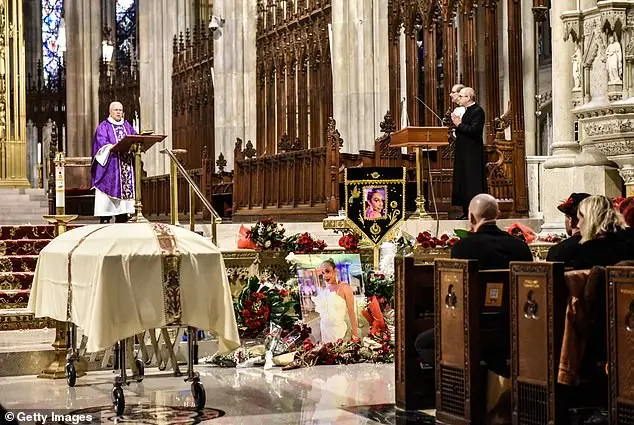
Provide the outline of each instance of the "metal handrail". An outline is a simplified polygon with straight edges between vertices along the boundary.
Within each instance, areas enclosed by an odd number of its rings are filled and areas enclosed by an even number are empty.
[[[222,222],[220,215],[216,212],[208,199],[207,200],[201,190],[178,159],[174,151],[164,147],[160,152],[167,155],[171,159],[170,168],[170,194],[171,224],[175,225],[179,225],[178,216],[178,190],[177,177],[178,171],[184,177],[189,186],[190,230],[194,232],[195,228],[194,194],[200,199],[203,205],[212,215],[211,223],[212,241],[217,247],[217,225]],[[185,153],[185,150],[174,150],[178,153]]]

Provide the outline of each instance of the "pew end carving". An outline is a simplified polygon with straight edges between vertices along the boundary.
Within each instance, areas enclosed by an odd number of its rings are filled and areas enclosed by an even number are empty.
[[[478,262],[474,260],[435,259],[435,275],[434,300],[436,312],[435,319],[436,375],[436,418],[445,423],[468,424],[478,424],[485,423],[486,410],[487,368],[499,374],[509,376],[506,366],[510,353],[509,333],[509,296],[508,292],[509,270],[491,270],[479,271]],[[511,412],[505,412],[508,417]]]
[[[608,285],[607,289],[608,331],[608,371],[609,387],[608,393],[609,411],[609,424],[630,425],[634,424],[634,368],[631,361],[634,357],[634,267],[615,266],[607,268],[607,279]]]
[[[430,264],[418,264],[413,257],[406,257],[396,256],[395,261],[395,322],[397,327],[395,338],[395,388],[396,407],[406,410],[433,408],[434,404],[434,370],[422,370],[414,344],[417,335],[434,327],[433,283],[434,275],[434,266]]]

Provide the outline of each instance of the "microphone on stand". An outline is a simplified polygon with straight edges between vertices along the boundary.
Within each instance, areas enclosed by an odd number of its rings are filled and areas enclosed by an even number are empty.
[[[426,103],[422,101],[419,97],[415,96],[415,100],[416,99],[428,110],[440,121],[441,125],[443,125],[443,120],[440,116],[436,114],[434,110],[429,107]]]

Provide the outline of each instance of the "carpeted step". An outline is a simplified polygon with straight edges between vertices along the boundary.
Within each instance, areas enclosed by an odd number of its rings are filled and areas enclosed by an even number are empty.
[[[0,290],[0,310],[4,309],[23,308],[27,308],[30,290]]]
[[[48,318],[35,318],[34,315],[25,308],[10,308],[4,309],[0,308],[0,331],[11,330],[38,329],[54,326],[54,321]]]
[[[8,256],[15,255],[39,255],[40,251],[50,242],[50,239],[21,239],[17,240],[0,240],[0,255]]]
[[[36,255],[10,255],[6,256],[0,256],[0,271],[5,273],[10,272],[18,272],[22,273],[27,272],[34,272],[37,264],[38,256]]]
[[[19,290],[25,290],[29,291],[31,287],[34,275],[34,272],[7,273],[0,272],[0,291]]]
[[[2,225],[0,228],[0,239],[4,240],[25,239],[54,239],[54,225]]]

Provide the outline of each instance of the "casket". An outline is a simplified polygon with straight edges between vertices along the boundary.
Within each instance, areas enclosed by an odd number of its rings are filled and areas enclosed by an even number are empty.
[[[88,337],[87,350],[91,352],[104,350],[118,341],[146,330],[170,325],[189,326],[211,331],[217,336],[221,352],[233,350],[240,345],[231,296],[223,259],[219,249],[203,236],[176,226],[156,223],[113,224],[87,225],[66,232],[54,239],[41,251],[34,276],[28,308],[38,317],[48,317],[61,321],[69,321],[81,328]],[[67,312],[70,299],[71,310]]]

